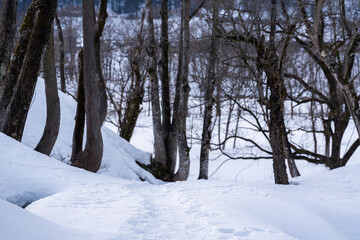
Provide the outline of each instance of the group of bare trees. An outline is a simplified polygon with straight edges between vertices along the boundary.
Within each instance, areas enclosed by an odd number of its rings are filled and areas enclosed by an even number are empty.
[[[40,152],[49,155],[51,152],[57,138],[60,122],[60,107],[58,95],[54,53],[54,39],[53,24],[57,9],[57,0],[34,0],[28,8],[20,29],[20,35],[13,51],[16,29],[15,25],[17,0],[7,0],[2,2],[2,12],[0,26],[3,58],[1,60],[1,87],[0,128],[2,132],[21,142],[27,116],[37,81],[41,62],[43,58],[43,66],[47,106],[47,117],[43,135],[35,149]],[[78,104],[84,107],[82,116],[77,115],[77,120],[83,121],[82,128],[84,128],[85,116],[87,129],[85,149],[82,151],[82,139],[83,129],[79,131],[75,130],[76,139],[81,138],[81,142],[71,160],[71,164],[95,172],[99,169],[101,163],[103,147],[101,133],[101,125],[105,118],[107,109],[107,103],[104,80],[102,79],[100,61],[100,39],[105,22],[106,16],[107,1],[102,1],[98,21],[95,25],[95,9],[93,0],[83,0],[83,36],[84,42],[81,75],[83,79],[78,81],[84,85],[78,90],[83,96],[82,102]],[[64,81],[61,81],[63,91],[65,91]],[[62,30],[58,29],[60,34]]]
[[[323,164],[332,169],[345,166],[360,144],[359,140],[352,141],[344,150],[345,132],[353,125],[360,136],[359,82],[360,4],[354,0],[298,0],[294,1],[278,0],[235,1],[221,0],[182,0],[178,9],[172,9],[174,1],[161,0],[158,22],[154,20],[156,9],[152,0],[145,0],[145,7],[137,19],[122,20],[121,27],[113,25],[115,20],[106,25],[108,0],[101,0],[96,12],[93,0],[83,0],[82,15],[76,16],[83,20],[83,41],[77,41],[81,34],[76,33],[76,22],[72,16],[77,8],[64,8],[61,14],[56,13],[57,1],[33,0],[20,27],[16,46],[16,0],[3,0],[1,11],[0,34],[0,128],[2,132],[20,141],[39,72],[42,58],[47,100],[47,119],[43,136],[35,150],[49,155],[59,132],[60,107],[56,87],[57,80],[56,67],[59,68],[60,89],[77,99],[77,108],[71,160],[72,165],[96,172],[100,167],[103,148],[101,133],[101,126],[106,119],[118,127],[120,136],[130,141],[139,115],[148,100],[151,113],[154,138],[154,155],[149,166],[143,166],[159,178],[168,181],[187,180],[190,167],[190,157],[188,117],[197,109],[203,126],[198,138],[201,145],[199,179],[207,179],[209,175],[209,153],[211,149],[218,149],[231,159],[273,159],[275,183],[289,184],[287,167],[292,177],[300,176],[295,160],[304,160],[318,164]],[[225,144],[231,140],[235,148],[251,147],[251,154],[236,155],[226,151]],[[254,132],[254,136],[242,134],[242,125],[246,126],[247,132]],[[86,121],[86,145],[82,148]],[[298,141],[299,136],[305,136],[306,141]],[[227,123],[222,134],[223,118]],[[213,129],[218,129],[216,141]],[[311,140],[313,147],[306,145]],[[80,49],[78,42],[84,45]]]

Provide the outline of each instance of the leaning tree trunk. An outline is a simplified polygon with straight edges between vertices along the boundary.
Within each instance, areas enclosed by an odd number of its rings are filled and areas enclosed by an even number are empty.
[[[50,36],[52,24],[57,6],[57,0],[39,0],[37,3],[38,12],[35,21],[34,26],[31,33],[31,37],[27,48],[25,58],[21,70],[17,85],[6,114],[3,130],[4,133],[19,141],[21,141],[26,120],[35,88],[38,76],[42,54],[45,47],[48,42]]]
[[[132,69],[134,73],[134,83],[132,84],[132,88],[127,98],[126,105],[122,122],[122,126],[120,132],[120,136],[126,140],[130,141],[139,115],[141,110],[140,107],[143,101],[144,93],[144,84],[145,82],[140,72],[138,62],[134,63],[135,62],[131,63]]]
[[[97,172],[101,165],[103,153],[103,144],[101,132],[101,126],[99,112],[99,102],[98,81],[98,77],[96,73],[96,64],[94,46],[95,46],[94,37],[95,16],[94,9],[94,2],[91,0],[83,0],[82,6],[83,16],[83,38],[84,46],[83,50],[84,64],[84,85],[85,101],[86,123],[86,128],[87,132],[86,137],[86,142],[84,150],[80,153],[72,164],[72,165],[83,168],[88,171]]]
[[[65,60],[64,47],[64,43],[63,34],[60,21],[57,14],[55,16],[55,20],[57,28],[58,35],[59,41],[59,54],[60,58],[59,60],[60,78],[60,90],[65,93],[66,91],[66,84],[64,66]]]
[[[38,1],[33,1],[27,10],[26,14],[24,18],[23,23],[20,29],[20,37],[17,43],[12,59],[8,68],[6,74],[2,80],[1,86],[0,107],[0,130],[2,131],[6,115],[7,109],[10,103],[11,99],[14,94],[20,72],[21,72],[22,66],[30,39],[34,23],[38,5]]]
[[[218,47],[217,32],[216,30],[218,22],[218,2],[213,0],[213,13],[212,28],[211,44],[209,60],[208,73],[206,85],[205,100],[204,116],[203,123],[203,127],[201,143],[200,158],[200,170],[199,179],[208,179],[208,173],[209,155],[210,145],[212,130],[212,114],[213,108],[215,101],[213,96],[215,87],[216,80],[216,76],[215,71],[218,57],[217,52]]]
[[[5,74],[9,63],[14,42],[16,30],[16,14],[17,0],[3,0],[2,3],[0,19],[0,82]]]
[[[43,58],[43,66],[45,85],[46,101],[47,113],[46,122],[43,134],[40,140],[35,149],[37,151],[49,156],[54,146],[59,132],[60,122],[60,104],[58,94],[56,74],[54,54],[54,35],[53,31],[52,31],[47,47],[46,51]]]
[[[190,35],[189,20],[190,12],[189,14],[190,4],[190,0],[182,0],[182,19],[184,28],[183,33],[184,44],[183,53],[183,63],[181,77],[180,99],[179,102],[179,110],[178,133],[177,131],[178,137],[179,159],[179,168],[173,179],[173,180],[178,181],[182,181],[187,180],[189,174],[190,166],[190,159],[189,155],[190,149],[187,144],[186,127],[186,120],[188,112],[188,101],[190,89],[188,82],[189,68],[189,62],[190,54],[189,56],[190,44]]]

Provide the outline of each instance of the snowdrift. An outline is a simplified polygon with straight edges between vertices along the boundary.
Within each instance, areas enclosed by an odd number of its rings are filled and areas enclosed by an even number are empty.
[[[148,165],[150,158],[150,154],[139,150],[120,137],[108,128],[103,125],[102,132],[104,147],[104,152],[102,165],[99,173],[130,180],[139,180],[139,176],[149,182],[156,182],[155,178],[136,164],[135,160]],[[75,122],[74,119],[76,111],[76,102],[69,96],[59,91],[60,104],[61,108],[61,118],[59,134],[56,143],[50,156],[64,162],[68,162],[70,158],[71,154],[72,136]],[[45,125],[46,117],[46,102],[44,81],[39,78],[33,100],[26,124],[22,143],[34,149],[42,135],[43,129]]]

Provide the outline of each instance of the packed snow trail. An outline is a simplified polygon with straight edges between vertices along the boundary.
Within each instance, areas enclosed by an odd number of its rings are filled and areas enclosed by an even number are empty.
[[[359,182],[352,187],[348,188],[348,182],[337,182],[339,178],[353,171],[347,168],[334,173],[323,174],[331,179],[329,186],[312,183],[301,180],[299,185],[283,186],[268,185],[262,186],[240,184],[236,182],[220,181],[193,181],[158,185],[136,182],[124,182],[117,184],[101,183],[73,189],[42,199],[30,205],[27,210],[43,217],[60,225],[83,231],[92,231],[96,234],[102,233],[106,239],[241,239],[360,239],[360,231],[358,225],[360,218],[360,210],[354,207],[360,202]],[[324,200],[318,192],[323,190],[330,193]],[[343,197],[338,197],[341,191]],[[360,166],[354,166],[359,170]],[[315,184],[313,188],[310,184]]]

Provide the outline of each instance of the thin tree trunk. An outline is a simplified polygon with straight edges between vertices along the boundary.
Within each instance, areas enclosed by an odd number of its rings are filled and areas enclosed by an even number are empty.
[[[52,24],[57,5],[57,0],[39,0],[37,3],[38,12],[36,16],[35,23],[31,33],[31,37],[27,48],[25,57],[15,91],[8,108],[4,124],[3,132],[8,135],[21,142],[21,140],[28,112],[36,85],[42,54],[45,47],[48,42],[51,31]]]
[[[126,140],[130,141],[139,115],[141,110],[140,107],[143,101],[144,95],[144,84],[145,82],[140,73],[139,67],[137,63],[132,63],[132,67],[134,72],[135,83],[131,90],[130,94],[127,96],[126,107],[124,112],[124,116],[121,125],[120,136]]]
[[[58,94],[56,74],[54,54],[54,34],[52,30],[48,44],[43,59],[43,65],[45,85],[46,100],[47,112],[46,122],[43,134],[40,140],[35,149],[37,151],[49,156],[54,146],[59,132],[60,122],[60,104]]]
[[[273,166],[275,182],[277,184],[289,184],[288,178],[286,170],[285,158],[284,145],[284,114],[283,101],[285,96],[284,92],[285,92],[283,83],[280,77],[279,72],[275,72],[275,69],[277,69],[276,50],[275,45],[276,23],[276,0],[271,0],[271,29],[269,43],[271,54],[269,61],[269,65],[266,70],[268,81],[271,93],[270,98],[269,104],[270,112],[269,131],[270,143],[273,153]]]
[[[59,52],[60,58],[59,62],[60,74],[60,90],[65,93],[66,91],[66,83],[64,67],[65,60],[64,47],[64,43],[63,34],[60,21],[57,14],[55,16],[55,20],[57,28],[58,35],[59,41]]]
[[[97,172],[101,165],[103,153],[103,144],[101,132],[101,126],[99,112],[99,106],[98,77],[96,73],[96,63],[94,47],[95,46],[94,37],[95,16],[94,9],[94,2],[91,0],[83,0],[82,8],[83,14],[83,36],[84,48],[83,52],[84,64],[84,85],[85,101],[86,123],[86,142],[84,151],[79,154],[75,162],[71,162],[75,166],[80,167],[93,172]]]
[[[81,49],[78,55],[79,63],[78,61],[79,75],[78,85],[77,98],[77,106],[75,119],[75,123],[72,142],[72,153],[70,162],[72,163],[78,161],[76,160],[78,156],[82,151],[85,122],[85,109],[84,76],[83,51],[83,49]]]
[[[155,157],[154,162],[158,164],[157,169],[158,173],[152,172],[157,177],[163,178],[166,177],[167,155],[164,139],[163,130],[161,122],[161,115],[159,95],[159,87],[157,73],[156,47],[156,43],[154,33],[154,27],[152,11],[152,0],[145,0],[147,14],[148,34],[148,44],[147,51],[149,60],[147,72],[148,72],[151,84],[151,105],[152,111],[153,129],[154,139]]]
[[[181,77],[181,88],[179,106],[178,136],[179,158],[179,168],[177,172],[174,177],[174,181],[182,181],[187,180],[189,174],[190,166],[190,160],[189,155],[190,149],[187,144],[186,127],[186,122],[188,107],[188,101],[190,89],[188,82],[189,67],[190,33],[189,22],[189,18],[190,0],[182,0],[182,19],[184,28],[183,33],[184,42],[183,55],[183,65]]]
[[[16,28],[16,14],[17,0],[3,0],[2,2],[0,20],[0,77],[0,83],[5,73],[6,75],[6,70],[9,64],[15,38]]]
[[[290,173],[293,178],[296,177],[301,176],[301,175],[297,167],[291,150],[291,146],[286,132],[285,123],[283,126],[283,138],[284,150],[288,165]]]
[[[99,90],[99,111],[100,121],[101,125],[105,120],[107,115],[107,102],[106,89],[105,80],[102,73],[101,63],[100,48],[100,43],[101,43],[100,39],[102,35],[107,17],[107,0],[101,0],[100,5],[99,15],[95,27],[94,39],[95,43],[95,49],[96,69],[99,80],[98,86]]]
[[[211,45],[209,59],[208,73],[206,85],[205,100],[204,115],[202,137],[201,141],[200,160],[200,170],[199,179],[208,179],[208,172],[210,143],[211,139],[212,131],[211,124],[212,126],[212,115],[213,107],[215,102],[214,97],[214,92],[216,80],[216,75],[215,71],[218,58],[217,52],[218,48],[218,42],[216,38],[217,33],[216,31],[218,20],[218,2],[215,0],[212,1],[213,13],[212,28]]]

